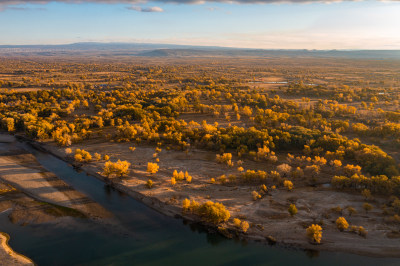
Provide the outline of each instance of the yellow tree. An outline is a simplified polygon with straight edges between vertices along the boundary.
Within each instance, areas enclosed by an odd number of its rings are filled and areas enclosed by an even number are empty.
[[[158,172],[159,168],[160,167],[156,164],[158,163],[153,163],[149,162],[147,166],[147,172],[152,173],[150,174],[154,174]]]
[[[316,224],[313,224],[307,228],[306,231],[308,238],[314,243],[320,243],[322,239],[322,230],[321,226],[320,226]]]
[[[349,225],[345,218],[343,217],[339,217],[336,221],[337,228],[341,231],[342,231],[348,228],[349,226]]]

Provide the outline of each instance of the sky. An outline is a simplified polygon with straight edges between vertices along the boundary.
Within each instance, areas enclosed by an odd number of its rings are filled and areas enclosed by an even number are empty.
[[[79,42],[115,42],[158,43],[272,49],[400,49],[400,0],[394,1],[364,0],[353,1],[323,0],[319,1],[299,0],[238,0],[234,1],[222,0],[205,1],[193,0],[160,0],[156,1],[134,0],[111,1],[105,0],[60,0],[56,1],[38,0],[0,0],[0,44],[63,44]]]

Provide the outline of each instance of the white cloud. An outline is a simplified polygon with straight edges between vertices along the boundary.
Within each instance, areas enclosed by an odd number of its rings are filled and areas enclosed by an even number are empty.
[[[156,6],[154,7],[146,7],[134,6],[130,6],[132,7],[127,7],[127,9],[136,11],[141,12],[151,13],[152,12],[163,12],[165,11],[161,8]]]

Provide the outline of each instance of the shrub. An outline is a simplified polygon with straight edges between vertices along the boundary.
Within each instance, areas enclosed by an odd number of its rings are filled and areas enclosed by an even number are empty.
[[[350,206],[348,207],[347,208],[349,215],[350,216],[357,213],[356,209]]]
[[[288,211],[292,217],[293,216],[296,214],[297,214],[298,211],[295,205],[296,204],[290,204],[290,205],[288,209]]]
[[[226,222],[230,217],[230,213],[229,212],[222,203],[214,203],[210,201],[207,202],[203,204],[201,204],[198,208],[198,214],[206,219],[206,220],[215,224],[218,224],[222,222]]]
[[[70,148],[66,148],[65,151],[65,153],[69,155],[70,154],[72,154],[72,149]]]
[[[171,177],[171,184],[174,185],[176,184],[176,179],[173,177]]]
[[[238,228],[240,228],[241,222],[241,220],[237,218],[234,218],[233,221],[234,225]]]
[[[363,203],[362,208],[363,206],[363,208],[366,212],[367,214],[368,212],[369,211],[373,209],[373,206],[371,204],[367,203]]]
[[[246,233],[249,227],[249,223],[246,221],[241,221],[240,219],[236,218],[235,217],[233,221],[235,226],[236,227],[240,229],[245,233]]]
[[[230,213],[225,207],[222,203],[216,203],[209,201],[205,202],[207,203],[200,204],[193,200],[191,202],[187,199],[185,199],[182,204],[183,209],[184,211],[188,211],[198,215],[205,219],[207,221],[212,223],[217,224],[228,221],[230,217]]]
[[[76,149],[75,151],[75,155],[74,157],[76,161],[81,162],[88,162],[92,160],[92,157],[89,152],[85,151],[86,150]]]
[[[364,227],[360,226],[358,228],[358,234],[361,236],[366,237],[368,232],[366,231]]]
[[[277,166],[276,170],[282,175],[285,176],[289,174],[291,172],[292,168],[290,165],[286,164],[282,164],[278,166]]]
[[[146,183],[147,188],[151,189],[152,188],[154,183],[153,182],[150,178]]]
[[[152,173],[150,174],[154,174],[158,172],[159,168],[160,167],[156,164],[158,163],[154,163],[148,162],[147,168],[147,172]]]
[[[252,197],[254,201],[255,201],[261,198],[261,196],[258,192],[254,191],[252,193]]]
[[[129,170],[129,168],[131,164],[126,161],[122,161],[118,160],[118,161],[114,163],[110,161],[105,162],[103,170],[103,174],[110,178],[111,175],[115,175],[117,177],[121,177],[124,175],[128,174]]]
[[[94,154],[94,159],[97,161],[101,160],[101,154],[97,153]]]
[[[216,158],[216,159],[218,163],[225,164],[229,166],[233,166],[234,165],[232,161],[232,154],[230,153],[223,153],[222,155],[218,155],[217,153]]]
[[[333,160],[330,162],[331,163],[329,164],[335,168],[340,168],[342,166],[342,162],[339,160]]]
[[[182,204],[183,210],[184,211],[192,212],[192,213],[196,212],[200,204],[194,200],[190,201],[189,199],[184,199]]]
[[[75,154],[74,157],[75,161],[79,162],[83,162],[83,158],[81,154]]]
[[[371,191],[369,189],[365,189],[361,191],[362,196],[367,200],[368,200],[372,198]]]
[[[242,221],[240,227],[243,232],[246,233],[249,228],[249,223],[246,221]]]
[[[341,231],[346,230],[349,226],[349,225],[345,218],[343,217],[339,217],[336,221],[336,225],[339,230]]]
[[[107,161],[111,158],[107,155],[104,155],[103,158],[103,160]]]
[[[266,185],[264,184],[263,183],[260,187],[260,190],[264,192],[264,193],[268,192],[268,189]]]
[[[316,224],[313,224],[306,229],[307,236],[313,243],[317,243],[318,244],[321,242],[322,238],[322,230],[321,226],[320,226]]]
[[[190,206],[190,200],[188,199],[184,199],[182,203],[182,207],[184,211],[185,211],[189,210]]]
[[[294,187],[292,182],[288,180],[285,180],[283,184],[284,184],[284,187],[288,189],[290,192],[293,188]]]
[[[258,171],[250,170],[245,171],[247,172],[243,172],[240,174],[240,178],[245,182],[261,182],[265,181],[267,177],[267,173],[263,171],[259,170]]]

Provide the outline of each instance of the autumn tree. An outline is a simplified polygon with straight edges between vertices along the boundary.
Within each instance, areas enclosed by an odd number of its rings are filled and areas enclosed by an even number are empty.
[[[126,161],[122,161],[118,160],[118,161],[114,163],[110,161],[105,162],[103,169],[103,174],[109,177],[113,175],[117,177],[121,177],[129,173],[129,168],[131,164],[130,163]]]
[[[339,217],[336,221],[336,225],[339,230],[342,231],[348,228],[349,226],[349,225],[345,218],[343,217]]]
[[[312,224],[306,229],[307,237],[314,243],[318,244],[321,242],[322,238],[322,229],[320,225],[316,224]]]
[[[147,172],[152,173],[150,174],[154,174],[158,172],[159,168],[160,167],[156,164],[158,163],[154,163],[148,162],[147,167]]]

